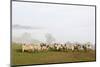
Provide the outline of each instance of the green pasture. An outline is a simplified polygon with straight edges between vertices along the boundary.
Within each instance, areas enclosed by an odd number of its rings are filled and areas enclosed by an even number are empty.
[[[95,55],[95,51],[90,51],[92,50],[85,52],[87,51],[77,51],[71,52],[73,51],[66,51],[68,52],[64,51],[48,51],[34,52],[22,52],[21,49],[21,45],[16,44],[12,44],[11,49],[11,61],[12,65],[19,65],[34,64],[39,64],[54,63],[58,63],[62,62],[60,63],[67,62],[65,63],[69,62],[73,62],[88,61],[95,61],[96,60]]]

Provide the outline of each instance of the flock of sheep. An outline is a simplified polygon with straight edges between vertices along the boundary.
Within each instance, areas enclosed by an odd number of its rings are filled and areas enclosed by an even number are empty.
[[[61,44],[55,43],[51,44],[42,43],[38,44],[22,44],[22,52],[28,51],[29,52],[33,52],[38,51],[36,52],[43,51],[66,51],[70,50],[73,51],[77,51],[84,50],[85,51],[90,50],[94,50],[93,47],[93,45],[86,43],[86,44],[72,43],[67,44],[69,43]]]

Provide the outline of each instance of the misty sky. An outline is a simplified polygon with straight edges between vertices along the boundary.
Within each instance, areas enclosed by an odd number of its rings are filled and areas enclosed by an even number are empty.
[[[18,2],[12,2],[12,17],[13,33],[13,37],[18,37],[22,36],[23,33],[28,32],[31,36],[31,38],[42,41],[45,41],[45,34],[48,33],[53,34],[51,35],[55,38],[56,42],[61,42],[72,41],[85,42],[89,41],[90,42],[95,43],[95,7],[83,6],[66,5],[51,4],[35,3]]]

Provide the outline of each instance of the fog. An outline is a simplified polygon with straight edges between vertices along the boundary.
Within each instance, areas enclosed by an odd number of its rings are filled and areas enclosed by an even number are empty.
[[[59,42],[63,43],[68,41],[75,42],[90,42],[95,43],[95,7],[83,6],[66,5],[50,4],[34,3],[18,2],[12,2],[12,34],[13,38],[20,38],[22,37],[24,33],[28,33],[30,36],[26,38],[27,39],[27,38],[31,40],[32,39],[44,42],[46,41],[45,35],[48,33],[52,35],[55,39],[55,42]],[[25,38],[21,38],[24,40]]]

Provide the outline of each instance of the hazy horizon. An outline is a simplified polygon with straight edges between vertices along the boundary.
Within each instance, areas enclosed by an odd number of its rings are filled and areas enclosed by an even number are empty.
[[[61,43],[69,41],[74,42],[90,42],[95,43],[95,7],[83,6],[66,5],[50,4],[33,3],[17,2],[12,2],[12,34],[13,38],[18,37],[23,37],[23,40],[28,38],[29,39],[34,39],[45,42],[46,41],[45,34],[49,33],[50,34],[55,38],[55,42],[61,42]],[[27,33],[27,36],[23,36],[24,33]]]

